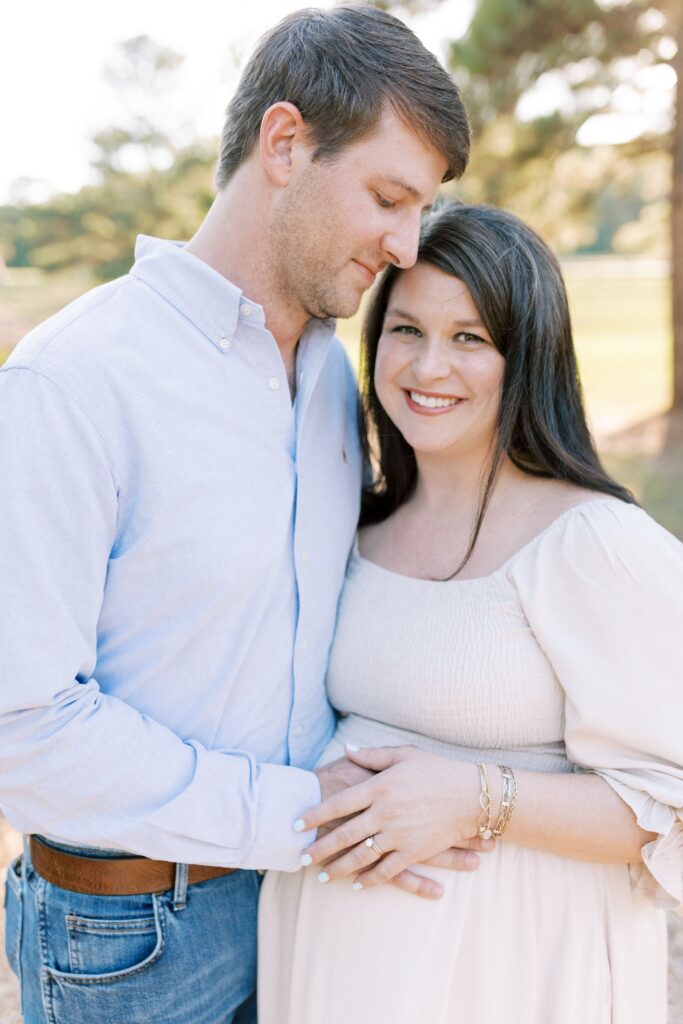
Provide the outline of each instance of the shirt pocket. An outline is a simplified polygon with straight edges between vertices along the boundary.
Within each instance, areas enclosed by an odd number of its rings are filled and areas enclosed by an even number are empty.
[[[20,977],[20,955],[23,917],[22,908],[23,899],[22,886],[22,858],[18,857],[9,865],[5,886],[5,946],[7,958],[13,972]]]

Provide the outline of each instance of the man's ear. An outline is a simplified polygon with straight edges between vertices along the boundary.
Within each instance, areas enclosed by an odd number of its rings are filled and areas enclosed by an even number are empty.
[[[311,149],[307,127],[300,111],[294,104],[283,101],[271,105],[264,114],[261,122],[259,142],[260,156],[263,167],[270,181],[277,186],[285,186],[290,179],[296,158],[301,152],[302,146],[307,150]]]

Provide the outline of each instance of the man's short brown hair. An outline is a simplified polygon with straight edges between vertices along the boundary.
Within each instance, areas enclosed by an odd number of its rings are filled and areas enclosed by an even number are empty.
[[[461,177],[469,158],[469,124],[458,88],[444,68],[403,22],[386,12],[369,5],[342,5],[329,10],[303,9],[283,19],[261,39],[245,69],[236,92],[227,109],[216,174],[216,188],[221,189],[254,148],[265,111],[276,102],[287,101],[298,107],[316,145],[315,159],[330,157],[377,126],[386,103],[424,140],[443,155],[449,165],[444,180]]]

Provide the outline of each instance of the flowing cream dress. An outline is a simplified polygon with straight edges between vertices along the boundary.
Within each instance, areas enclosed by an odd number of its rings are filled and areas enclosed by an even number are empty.
[[[387,886],[365,891],[352,891],[350,880],[320,885],[315,866],[292,874],[267,873],[260,905],[259,1024],[663,1024],[666,1020],[666,937],[664,907],[682,906],[683,885],[683,546],[639,509],[612,498],[597,498],[569,510],[489,577],[443,583],[404,577],[352,554],[327,678],[331,702],[346,713],[322,760],[341,757],[345,741],[367,746],[411,743],[444,756],[541,771],[595,770],[629,804],[642,827],[659,835],[644,849],[644,862],[632,866],[588,863],[517,846],[502,839],[472,875],[421,866],[420,871],[442,881],[447,892],[439,902],[422,900]]]

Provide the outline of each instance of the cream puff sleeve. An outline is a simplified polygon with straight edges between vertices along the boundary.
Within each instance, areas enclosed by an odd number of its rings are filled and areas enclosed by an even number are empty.
[[[641,828],[659,835],[643,847],[643,862],[631,866],[632,882],[660,907],[683,909],[683,545],[640,509],[611,498],[597,499],[569,510],[515,558],[509,568],[531,629],[554,669],[565,694],[565,739],[568,758],[578,766],[599,773],[632,809]]]

